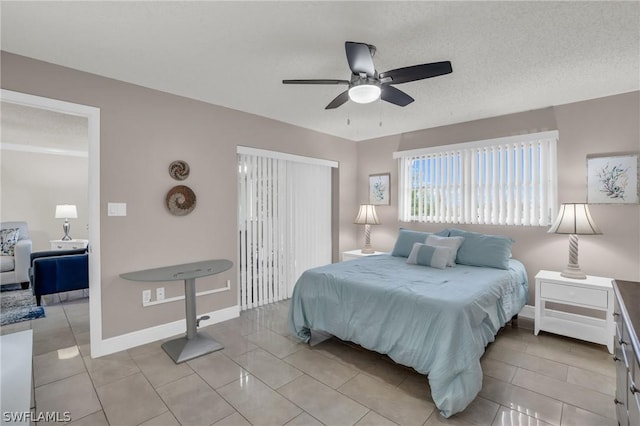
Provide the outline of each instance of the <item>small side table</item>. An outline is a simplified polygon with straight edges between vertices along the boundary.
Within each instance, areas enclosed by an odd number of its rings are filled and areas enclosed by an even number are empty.
[[[541,270],[535,277],[535,336],[542,330],[595,343],[606,345],[610,353],[613,353],[615,329],[613,313],[614,304],[613,279],[601,277],[589,276],[585,279],[575,279],[563,277],[557,272]],[[604,312],[604,319],[556,310],[547,309],[546,302],[552,302]]]
[[[376,251],[373,253],[362,253],[361,249],[355,249],[357,250],[352,250],[343,252],[342,255],[342,261],[351,260],[361,257],[384,254],[384,252]]]
[[[168,341],[161,345],[167,354],[173,359],[176,364],[216,351],[223,349],[222,345],[205,333],[197,331],[197,322],[195,286],[195,279],[224,272],[234,266],[231,261],[224,259],[218,259],[144,270],[120,274],[120,278],[136,281],[156,282],[184,280],[185,294],[185,303],[187,330],[186,336]]]
[[[71,240],[50,240],[50,250],[69,250],[87,248],[90,240],[80,239],[73,239]]]

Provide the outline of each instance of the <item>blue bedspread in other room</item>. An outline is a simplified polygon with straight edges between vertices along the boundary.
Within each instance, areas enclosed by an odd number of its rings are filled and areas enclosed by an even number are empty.
[[[493,341],[499,328],[520,311],[526,302],[528,293],[527,274],[521,262],[509,259],[510,270],[458,265],[442,270],[424,266],[407,264],[405,258],[376,255],[306,270],[296,284],[290,304],[289,326],[294,335],[306,342],[310,339],[310,329],[320,330],[390,357],[397,363],[412,367],[417,371],[428,376],[433,400],[445,418],[464,410],[482,388],[481,357],[487,344]]]

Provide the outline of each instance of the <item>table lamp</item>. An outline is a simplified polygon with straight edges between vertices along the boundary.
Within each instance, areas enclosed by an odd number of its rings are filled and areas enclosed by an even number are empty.
[[[72,239],[69,235],[70,225],[68,221],[69,218],[74,219],[78,218],[76,205],[71,205],[65,204],[56,206],[55,217],[57,219],[65,219],[63,225],[64,235],[62,239],[64,241],[68,241]]]
[[[359,211],[354,223],[357,224],[365,224],[365,244],[361,251],[364,254],[370,254],[375,252],[372,248],[370,242],[370,225],[376,225],[380,224],[374,205],[368,204],[361,204],[359,210]]]
[[[561,272],[561,276],[576,279],[586,279],[586,275],[581,270],[578,263],[578,239],[577,235],[597,235],[602,233],[593,220],[590,214],[587,204],[581,203],[565,203],[561,205],[559,213],[554,223],[548,232],[560,234],[569,234],[569,263],[563,272]]]

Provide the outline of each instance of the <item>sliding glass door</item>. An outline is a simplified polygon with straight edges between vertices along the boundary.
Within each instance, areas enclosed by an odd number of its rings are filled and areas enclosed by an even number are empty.
[[[238,146],[238,207],[240,304],[242,310],[285,299],[291,296],[296,281],[305,269],[331,263],[331,168],[338,165],[334,162]]]

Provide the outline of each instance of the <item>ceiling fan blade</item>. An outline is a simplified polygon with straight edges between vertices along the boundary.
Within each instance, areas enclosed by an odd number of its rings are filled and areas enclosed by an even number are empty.
[[[375,69],[369,45],[363,43],[351,42],[347,41],[345,44],[345,49],[348,63],[350,68],[353,73],[358,75],[364,73],[369,77],[374,77],[375,73]]]
[[[317,84],[322,85],[343,84],[347,84],[351,83],[347,80],[329,79],[296,79],[292,80],[282,80],[282,84]]]
[[[450,61],[443,61],[434,63],[424,64],[395,69],[379,74],[379,77],[382,82],[386,84],[399,84],[438,76],[451,73],[452,69]]]
[[[386,85],[382,85],[381,90],[381,99],[396,105],[403,107],[413,102],[414,100],[413,98],[404,92],[392,86]]]
[[[348,91],[348,89],[340,94],[329,103],[325,108],[326,109],[334,109],[342,105],[348,101],[349,100]]]

